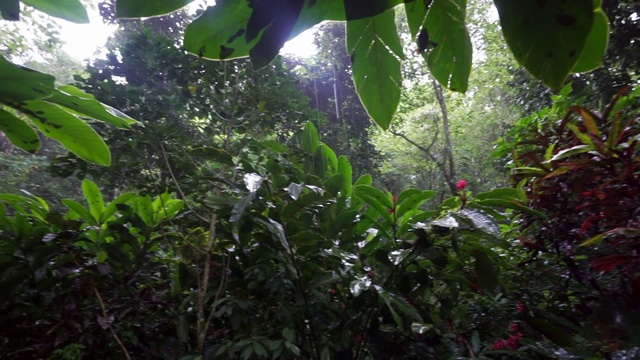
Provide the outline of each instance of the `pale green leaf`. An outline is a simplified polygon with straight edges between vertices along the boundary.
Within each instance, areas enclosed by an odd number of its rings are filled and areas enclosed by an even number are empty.
[[[66,111],[59,106],[42,101],[27,101],[20,107],[20,111],[26,114],[42,132],[46,136],[51,138],[59,142],[65,147],[79,157],[87,161],[93,162],[99,165],[110,166],[111,159],[111,155],[107,146],[103,140],[92,127],[74,115]]]
[[[114,125],[119,128],[131,129],[131,125],[138,122],[119,111],[107,105],[103,104],[96,100],[93,95],[88,94],[73,86],[68,85],[57,88],[51,96],[45,100],[63,106],[78,115],[88,117]]]

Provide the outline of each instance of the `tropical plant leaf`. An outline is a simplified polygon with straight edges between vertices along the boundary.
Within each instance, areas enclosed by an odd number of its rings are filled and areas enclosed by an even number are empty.
[[[54,1],[48,0],[21,0],[24,4],[29,5],[51,16],[77,23],[89,23],[89,18],[85,8],[80,0],[58,0]]]
[[[495,291],[499,284],[497,270],[492,261],[484,252],[477,250],[472,254],[475,259],[475,263],[474,265],[476,274],[478,277],[478,282],[481,287],[487,291],[491,292]]]
[[[417,1],[407,4],[405,8],[415,8],[412,12],[416,12],[413,16],[418,18],[423,17],[422,26],[418,35],[418,41],[424,41],[424,36],[428,37],[433,47],[432,51],[428,49],[429,44],[424,45],[428,47],[423,51],[423,56],[427,62],[432,76],[442,85],[453,91],[463,92],[467,90],[472,61],[472,47],[470,37],[466,25],[466,0],[434,0],[426,12],[424,1]]]
[[[88,223],[95,226],[98,225],[97,219],[95,219],[91,213],[80,204],[70,199],[62,199],[62,203]]]
[[[26,151],[32,153],[36,152],[40,147],[40,140],[37,134],[25,121],[2,109],[0,109],[0,131],[3,132],[12,143]]]
[[[401,62],[404,58],[402,47],[396,28],[394,11],[388,11],[373,17],[360,20],[352,20],[347,23],[347,50],[351,57],[354,84],[363,105],[373,120],[383,129],[387,129],[399,103],[400,98],[402,78],[401,71]]]
[[[27,115],[45,136],[49,137],[59,142],[66,148],[82,159],[101,165],[110,166],[111,159],[111,155],[107,146],[104,141],[96,132],[92,127],[74,115],[66,111],[59,106],[42,101],[26,101],[21,104],[19,110]]]
[[[14,64],[8,61],[0,54],[0,102],[9,103],[41,99],[49,96],[53,93],[55,77],[51,75],[39,72],[30,68]]]
[[[311,122],[307,122],[304,127],[302,139],[301,143],[303,148],[307,154],[311,155],[315,154],[315,152],[320,143],[317,129]]]
[[[352,168],[349,159],[345,156],[341,155],[338,159],[338,172],[343,175],[343,182],[341,190],[343,197],[347,198],[351,197],[352,191],[352,183],[353,179]]]
[[[184,38],[184,45],[186,50],[201,57],[217,60],[229,60],[248,56],[251,49],[257,42],[258,38],[246,42],[245,35],[249,19],[252,14],[252,10],[246,1],[234,0],[223,0],[214,6],[210,7],[186,27]]]
[[[56,89],[51,96],[46,99],[47,102],[55,103],[64,107],[81,116],[85,116],[114,125],[119,128],[130,129],[131,125],[138,122],[119,111],[107,105],[103,104],[96,100],[93,95],[88,94],[73,86],[65,85]]]
[[[85,178],[82,182],[81,188],[82,187],[83,194],[89,206],[89,210],[94,219],[98,220],[101,219],[102,212],[104,211],[104,203],[102,195],[97,185],[93,182]]]
[[[517,61],[521,64],[535,77],[542,80],[545,84],[553,89],[559,89],[580,58],[594,23],[593,0],[577,0],[568,2],[528,0],[513,1],[509,0],[495,0],[494,2],[498,10],[504,36],[507,43]]]
[[[602,66],[602,62],[605,55],[609,39],[609,22],[599,3],[594,12],[594,22],[587,38],[585,46],[578,61],[574,66],[571,71],[573,73],[587,72]],[[602,1],[593,1],[597,3]]]
[[[183,7],[194,1],[195,0],[158,0],[150,1],[128,0],[116,0],[116,16],[119,18],[136,18],[158,16],[167,14],[182,8]]]

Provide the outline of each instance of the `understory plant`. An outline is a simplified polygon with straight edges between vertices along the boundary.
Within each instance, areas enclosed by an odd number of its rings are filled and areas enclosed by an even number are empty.
[[[546,109],[530,117],[532,124],[515,148],[515,165],[512,178],[527,194],[531,209],[544,214],[543,218],[524,213],[521,218],[522,233],[519,240],[531,254],[524,274],[536,271],[536,267],[547,267],[549,278],[530,285],[546,290],[528,299],[531,303],[563,321],[561,330],[569,334],[584,348],[589,348],[607,358],[625,351],[637,352],[639,340],[640,278],[638,252],[640,248],[640,159],[638,151],[640,136],[640,119],[637,108],[639,91],[624,88],[601,112],[576,105],[569,106],[563,114],[550,112]]]

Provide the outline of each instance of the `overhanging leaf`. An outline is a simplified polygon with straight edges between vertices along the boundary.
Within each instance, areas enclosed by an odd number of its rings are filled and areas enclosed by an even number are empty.
[[[49,0],[21,0],[24,4],[29,5],[51,16],[77,23],[89,23],[89,18],[85,8],[80,0],[57,0],[53,1]]]
[[[304,4],[304,0],[273,0],[269,1],[254,1],[249,3],[253,10],[252,14],[247,24],[247,30],[245,35],[246,41],[253,41],[261,32],[261,36],[255,46],[253,46],[249,52],[252,64],[257,68],[261,68],[269,64],[278,54],[284,43],[288,40]]]
[[[388,11],[373,17],[360,20],[352,20],[347,23],[347,49],[351,56],[353,78],[356,89],[364,107],[376,123],[383,129],[387,129],[399,103],[400,98],[402,77],[401,72],[401,61],[404,57],[399,37],[395,27],[395,11]]]
[[[553,89],[560,89],[564,81],[578,61],[585,48],[585,43],[591,31],[594,21],[593,0],[555,1],[523,0],[518,1],[506,0],[494,0],[495,4],[498,10],[504,36],[507,43],[517,61],[521,64],[534,76]]]
[[[405,5],[412,36],[420,42],[427,36],[429,44],[419,44],[420,48],[425,48],[423,54],[433,77],[442,85],[454,91],[465,92],[468,86],[468,80],[471,69],[472,57],[472,46],[466,26],[466,0],[434,0],[428,8],[425,1],[415,1]],[[430,45],[433,49],[429,50]]]
[[[42,132],[46,136],[51,138],[59,142],[65,147],[79,157],[87,161],[106,166],[110,165],[111,157],[108,147],[103,140],[92,127],[74,115],[67,112],[59,106],[42,101],[27,101],[19,110],[26,114]]]
[[[138,122],[119,111],[114,109],[107,105],[103,104],[96,100],[93,95],[88,94],[73,86],[67,85],[56,89],[51,96],[46,99],[49,102],[55,103],[71,110],[79,115],[88,117],[114,125],[119,128],[131,129],[131,124]]]
[[[586,40],[585,46],[579,59],[572,69],[572,73],[586,72],[597,68],[601,66],[607,48],[609,37],[609,22],[607,17],[600,7],[599,5],[594,11],[594,20],[593,25]]]
[[[32,153],[36,151],[40,148],[40,139],[34,130],[24,121],[18,118],[12,114],[4,110],[0,109],[0,131],[4,133],[14,145],[19,147],[28,152]]]
[[[129,0],[116,0],[116,16],[119,18],[134,18],[158,16],[167,14],[179,9],[194,1],[195,0],[157,0],[151,1]]]
[[[55,77],[26,67],[13,64],[0,55],[0,102],[18,102],[28,100],[35,100],[44,98],[50,96],[54,90],[54,85]]]
[[[246,41],[245,35],[252,10],[245,1],[233,0],[221,0],[214,6],[207,9],[196,19],[187,26],[184,37],[184,45],[187,51],[204,58],[218,60],[229,60],[248,56],[251,48],[257,43],[258,37],[249,42]]]

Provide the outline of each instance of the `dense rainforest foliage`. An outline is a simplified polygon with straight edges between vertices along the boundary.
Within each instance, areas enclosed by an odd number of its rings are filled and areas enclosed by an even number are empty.
[[[76,22],[87,21],[85,1],[11,0],[0,6],[0,359],[634,359],[640,357],[640,9],[633,1],[537,1],[391,0],[372,3],[354,0],[220,1],[213,7],[187,6],[188,0],[157,1],[105,0],[96,7],[104,21],[118,26],[101,53],[82,64],[60,50],[59,23],[45,14]],[[286,40],[324,20],[315,30],[316,55],[306,58],[277,55]]]

